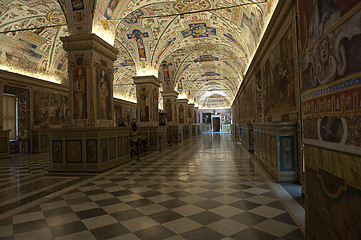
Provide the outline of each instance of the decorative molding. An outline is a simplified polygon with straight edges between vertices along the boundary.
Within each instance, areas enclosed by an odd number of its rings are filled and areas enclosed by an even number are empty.
[[[120,51],[95,34],[77,34],[72,36],[62,37],[60,38],[63,43],[63,47],[67,52],[76,51],[93,50],[108,58],[113,61],[117,61],[117,55]]]

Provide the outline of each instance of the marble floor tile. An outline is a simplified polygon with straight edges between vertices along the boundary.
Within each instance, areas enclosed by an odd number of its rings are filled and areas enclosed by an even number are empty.
[[[295,240],[304,239],[304,236],[293,219],[282,204],[250,162],[250,158],[228,134],[205,134],[188,139],[171,147],[142,156],[140,161],[134,161],[101,174],[77,177],[67,176],[52,177],[51,183],[70,181],[67,185],[59,185],[58,192],[50,191],[53,197],[47,197],[48,192],[40,192],[40,203],[34,202],[39,200],[38,195],[34,195],[24,206],[6,204],[0,201],[0,239],[59,239],[63,240],[82,239],[143,240],[199,240],[204,239],[211,240],[270,239]],[[25,187],[27,180],[30,186],[37,178],[50,179],[47,174],[50,165],[47,154],[32,154],[7,164],[0,164],[0,194],[11,188]],[[33,194],[29,187],[25,194]],[[17,181],[20,174],[24,181]],[[15,214],[6,214],[16,210]]]

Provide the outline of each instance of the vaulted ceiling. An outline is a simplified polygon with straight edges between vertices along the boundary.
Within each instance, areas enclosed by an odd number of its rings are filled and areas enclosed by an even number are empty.
[[[101,0],[97,1],[75,0],[0,0],[0,69],[11,71],[61,83],[67,84],[67,54],[63,49],[60,37],[72,34],[77,21],[73,16],[83,17],[88,23],[90,31],[100,36],[119,50],[118,58],[114,65],[114,96],[124,99],[135,101],[135,88],[132,77],[138,75],[156,75],[164,82],[168,81],[167,86],[180,92],[180,96],[194,102],[200,107],[209,108],[230,106],[272,14],[279,0],[234,0],[230,1],[218,0],[178,0],[174,1],[148,0]],[[81,15],[72,15],[71,12],[89,7],[88,18]],[[38,28],[50,25],[54,27]],[[163,83],[163,90],[167,87]]]

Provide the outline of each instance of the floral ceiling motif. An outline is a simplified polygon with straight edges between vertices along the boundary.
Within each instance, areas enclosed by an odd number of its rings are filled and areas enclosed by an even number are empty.
[[[119,52],[114,71],[114,96],[135,101],[135,88],[132,77],[138,75],[156,75],[162,80],[170,78],[173,88],[201,107],[225,107],[230,106],[276,5],[278,0],[265,1],[241,0],[178,0],[172,1],[150,0],[42,0],[0,0],[0,33],[0,39],[3,43],[0,47],[0,68],[29,74],[63,83],[67,83],[67,55],[63,49],[60,37],[72,34],[77,31],[92,31],[117,48]],[[50,28],[36,28],[47,25],[55,25]],[[18,29],[30,29],[25,31],[9,32]]]

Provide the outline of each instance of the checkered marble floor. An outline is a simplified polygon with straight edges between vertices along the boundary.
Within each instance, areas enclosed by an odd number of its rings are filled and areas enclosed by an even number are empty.
[[[26,210],[18,214],[0,221],[0,239],[60,239],[64,240],[77,239],[112,239],[131,240],[135,239],[154,240],[169,239],[167,240],[194,239],[198,240],[229,239],[304,239],[304,236],[285,209],[242,153],[240,146],[235,143],[228,134],[203,134],[159,152],[154,152],[127,166],[104,174],[98,179],[43,203]]]

